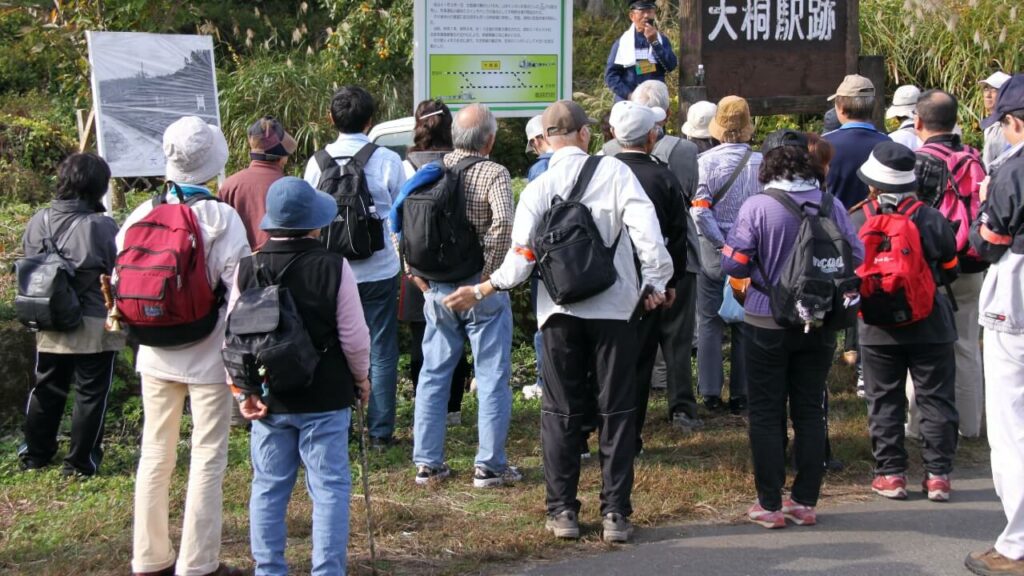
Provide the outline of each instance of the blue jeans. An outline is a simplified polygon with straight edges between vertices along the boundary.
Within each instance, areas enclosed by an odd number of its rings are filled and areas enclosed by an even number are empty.
[[[253,475],[250,509],[251,545],[257,576],[275,576],[288,574],[285,558],[286,536],[286,511],[293,489],[300,460],[306,470],[306,486],[313,503],[312,575],[344,575],[346,570],[351,482],[347,447],[351,408],[332,412],[295,414],[272,414],[253,422],[251,437],[251,452]]]
[[[398,336],[397,303],[399,284],[399,276],[385,280],[357,284],[365,319],[369,329],[371,340],[371,396],[367,412],[367,422],[370,436],[377,438],[391,438],[394,432],[396,415],[397,370],[399,357]]]
[[[494,472],[503,472],[507,466],[505,446],[511,415],[512,394],[510,390],[512,322],[509,294],[503,292],[492,295],[468,311],[457,313],[442,304],[443,299],[462,285],[474,285],[478,279],[473,278],[458,284],[430,282],[430,291],[425,293],[424,312],[427,322],[423,345],[424,362],[421,371],[415,402],[413,461],[417,465],[436,467],[443,465],[447,407],[452,374],[463,352],[465,340],[469,340],[473,352],[478,401],[478,429],[479,443],[475,464]]]

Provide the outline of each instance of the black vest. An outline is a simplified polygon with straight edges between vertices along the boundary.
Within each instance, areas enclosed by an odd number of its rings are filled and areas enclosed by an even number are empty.
[[[329,253],[318,240],[309,238],[290,240],[268,240],[259,251],[259,260],[274,277],[294,258],[302,252],[312,251],[316,254],[306,255],[292,267],[281,281],[281,285],[288,288],[315,346],[324,351],[317,366],[312,386],[300,393],[284,396],[272,396],[264,399],[271,413],[309,413],[339,410],[352,406],[354,381],[338,340],[337,319],[337,294],[340,286],[343,260],[340,255]],[[238,290],[243,291],[256,285],[253,269],[253,256],[240,260],[238,271]]]

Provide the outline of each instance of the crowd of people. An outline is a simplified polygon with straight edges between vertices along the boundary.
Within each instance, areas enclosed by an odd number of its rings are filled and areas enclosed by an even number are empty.
[[[124,322],[137,342],[144,420],[135,496],[132,572],[144,576],[242,574],[219,560],[224,475],[232,410],[251,423],[250,543],[257,574],[286,574],[286,508],[301,464],[313,506],[313,574],[345,573],[351,489],[347,444],[355,410],[365,408],[371,448],[395,446],[400,321],[410,323],[415,393],[410,482],[429,485],[451,476],[445,456],[446,429],[461,424],[461,399],[472,371],[478,403],[472,485],[479,490],[516,483],[523,475],[505,453],[511,417],[512,288],[529,281],[538,328],[535,338],[538,379],[527,392],[539,397],[547,530],[559,538],[580,538],[580,458],[590,456],[588,437],[596,432],[602,483],[599,506],[604,541],[627,542],[633,531],[631,494],[652,385],[664,379],[671,425],[687,434],[705,427],[698,410],[747,416],[756,498],[746,517],[765,528],[814,525],[823,476],[832,462],[827,432],[828,378],[841,334],[846,359],[857,366],[875,464],[871,490],[888,499],[908,498],[906,437],[920,439],[925,474],[920,487],[932,502],[954,498],[951,478],[959,438],[988,434],[995,483],[1008,523],[992,549],[969,555],[966,567],[979,574],[1024,574],[1024,75],[994,74],[982,81],[987,115],[983,153],[961,143],[956,97],[942,90],[900,86],[886,115],[900,124],[889,136],[870,122],[879,97],[869,79],[848,75],[831,98],[840,127],[820,135],[786,129],[768,134],[756,148],[750,108],[738,95],[690,105],[681,138],[665,134],[671,102],[662,76],[676,65],[670,46],[648,19],[649,3],[634,1],[636,51],[615,47],[608,63],[617,100],[607,118],[611,139],[590,156],[593,120],[574,101],[557,101],[526,125],[527,150],[539,155],[516,205],[509,170],[491,158],[499,126],[487,105],[471,104],[454,113],[440,100],[417,105],[414,144],[405,158],[368,140],[377,104],[364,88],[344,86],[331,98],[330,115],[339,137],[307,161],[303,179],[284,175],[297,144],[277,119],[265,115],[247,131],[251,162],[213,192],[209,186],[226,165],[229,147],[219,129],[195,117],[180,118],[163,133],[168,189],[136,208],[120,227],[103,210],[110,168],[95,154],[73,154],[59,166],[56,198],[31,219],[23,239],[26,259],[57,255],[80,305],[77,321],[61,325],[37,313],[37,381],[29,399],[20,458],[26,471],[47,467],[57,452],[57,431],[68,391],[74,384],[75,406],[64,473],[90,477],[101,469],[105,409],[115,357],[126,341],[112,321]],[[192,415],[189,476],[178,551],[169,526],[170,489],[186,396]],[[797,475],[786,491],[787,446]],[[723,340],[728,342],[729,376],[725,377]],[[698,382],[690,382],[694,349]],[[59,301],[34,303],[52,311]]]

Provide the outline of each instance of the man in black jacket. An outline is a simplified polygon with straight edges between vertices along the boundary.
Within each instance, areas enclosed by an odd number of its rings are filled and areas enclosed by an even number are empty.
[[[673,287],[679,276],[685,273],[687,245],[686,205],[679,181],[667,167],[650,155],[659,136],[657,123],[665,118],[665,110],[656,107],[652,108],[629,101],[623,101],[616,104],[611,111],[610,122],[616,140],[623,149],[615,156],[628,166],[636,177],[655,208],[664,242],[673,262],[674,274],[668,285]],[[637,454],[642,452],[642,430],[645,419],[651,386],[650,382],[659,344],[665,346],[671,335],[670,324],[661,322],[661,309],[648,313],[638,324],[638,341],[640,345],[636,374],[637,410],[636,422]],[[668,300],[674,300],[674,289],[669,289]]]

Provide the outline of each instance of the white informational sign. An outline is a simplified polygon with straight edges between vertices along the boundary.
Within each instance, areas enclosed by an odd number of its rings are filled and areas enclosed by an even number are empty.
[[[220,126],[212,37],[207,36],[87,31],[93,100],[96,117],[99,154],[109,163],[113,177],[162,176],[165,171],[165,159],[162,148],[162,136],[166,127],[183,116],[198,116],[210,124]]]
[[[572,98],[572,0],[520,0],[514,3],[503,0],[415,0],[414,104],[427,99],[439,99],[455,110],[471,103],[486,103],[497,116],[532,116],[538,114],[553,101]]]

